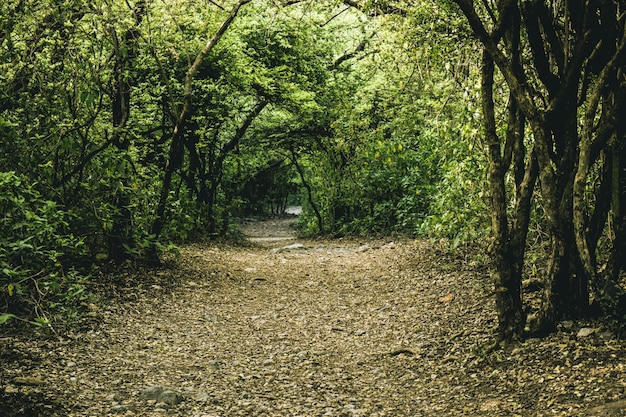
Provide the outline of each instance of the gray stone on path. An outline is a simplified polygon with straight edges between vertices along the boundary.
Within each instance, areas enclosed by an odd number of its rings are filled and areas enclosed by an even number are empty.
[[[279,253],[287,251],[298,250],[305,249],[304,245],[300,243],[295,243],[290,245],[289,245],[278,248],[272,249],[271,253]]]
[[[145,400],[152,400],[156,401],[164,390],[164,388],[160,386],[151,386],[141,389],[139,392],[139,398]]]
[[[596,329],[586,327],[582,327],[578,332],[577,335],[578,338],[582,338],[587,337],[595,333],[596,331]]]
[[[150,401],[155,401],[159,405],[165,405],[168,407],[176,405],[183,401],[183,396],[179,392],[172,390],[166,389],[161,386],[152,386],[141,389],[139,392],[139,398],[143,400]]]
[[[183,401],[183,398],[181,394],[175,391],[171,390],[166,390],[161,393],[158,398],[158,402],[160,403],[164,403],[170,406],[176,405]]]

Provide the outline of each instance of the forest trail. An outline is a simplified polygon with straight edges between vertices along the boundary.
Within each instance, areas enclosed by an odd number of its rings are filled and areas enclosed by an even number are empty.
[[[0,416],[181,416],[190,417],[283,416],[391,417],[418,416],[597,416],[623,415],[626,392],[626,363],[623,344],[599,329],[579,338],[577,325],[566,323],[558,333],[544,340],[531,339],[518,346],[488,354],[482,353],[492,334],[495,318],[486,273],[427,242],[410,240],[300,240],[291,227],[292,218],[246,223],[242,229],[252,243],[243,246],[191,245],[183,247],[178,269],[155,271],[144,286],[119,284],[120,301],[104,306],[94,306],[88,329],[58,338],[19,340],[1,338]]]

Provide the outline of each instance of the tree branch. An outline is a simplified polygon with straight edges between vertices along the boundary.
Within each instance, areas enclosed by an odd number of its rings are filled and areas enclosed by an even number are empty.
[[[332,67],[333,69],[338,67],[341,64],[346,61],[351,59],[356,56],[359,52],[363,52],[368,43],[368,39],[363,39],[359,44],[353,51],[344,53],[343,55],[339,57],[333,62]]]
[[[473,31],[492,58],[504,77],[510,89],[522,110],[530,122],[537,126],[541,124],[541,115],[535,105],[527,85],[517,76],[516,76],[509,58],[500,50],[496,42],[487,31],[475,9],[472,0],[452,0],[459,6],[466,17]]]
[[[368,10],[361,4],[354,0],[343,0],[343,3],[347,5],[355,8],[362,12],[375,16],[375,15],[386,14],[396,14],[402,16],[407,16],[407,10],[391,5],[387,5],[383,7],[378,7]]]

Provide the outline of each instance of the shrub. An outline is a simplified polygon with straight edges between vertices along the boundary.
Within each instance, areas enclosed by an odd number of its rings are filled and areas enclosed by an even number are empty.
[[[0,311],[8,312],[1,316],[0,324],[15,316],[29,317],[33,323],[41,325],[49,323],[48,314],[51,310],[60,309],[67,310],[75,300],[80,298],[84,288],[81,282],[83,278],[72,268],[66,269],[65,265],[83,251],[83,241],[68,232],[68,218],[72,215],[55,202],[44,198],[36,188],[37,184],[28,184],[26,180],[12,172],[0,172],[0,212],[4,213],[0,221]]]

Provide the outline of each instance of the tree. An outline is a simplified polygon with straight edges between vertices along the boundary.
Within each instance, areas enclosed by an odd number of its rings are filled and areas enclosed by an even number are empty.
[[[187,122],[192,112],[193,94],[193,80],[203,61],[208,54],[218,43],[237,15],[241,7],[250,2],[252,0],[239,0],[233,7],[228,15],[214,35],[210,38],[202,49],[196,56],[193,62],[187,71],[184,82],[184,98],[182,106],[178,112],[172,134],[159,200],[156,210],[155,217],[151,230],[151,234],[158,238],[163,228],[165,220],[165,213],[172,180],[173,173],[179,168],[183,157],[183,137]],[[148,256],[152,261],[156,261],[156,247],[153,246]]]
[[[624,77],[626,32],[622,18],[623,4],[595,0],[589,3],[570,1],[548,5],[542,1],[524,2],[498,1],[478,11],[470,0],[455,0],[484,49],[482,73],[482,95],[485,145],[489,149],[491,206],[493,235],[494,282],[499,316],[499,336],[502,341],[522,337],[525,321],[521,297],[521,281],[531,204],[538,205],[543,212],[550,239],[546,267],[543,273],[545,288],[539,317],[532,330],[540,334],[553,329],[557,320],[580,317],[588,311],[590,288],[598,299],[603,287],[622,265],[616,265],[614,259],[623,258],[623,244],[614,232],[623,225],[623,169],[623,128],[618,116],[623,109],[626,91]],[[509,90],[508,103],[497,99],[494,90],[496,75],[501,76]],[[506,106],[506,129],[500,133],[496,123],[496,105]],[[610,254],[606,267],[599,265],[596,253],[601,249]],[[540,194],[533,193],[538,180]],[[512,176],[513,192],[507,187]],[[601,236],[606,247],[600,248]]]

